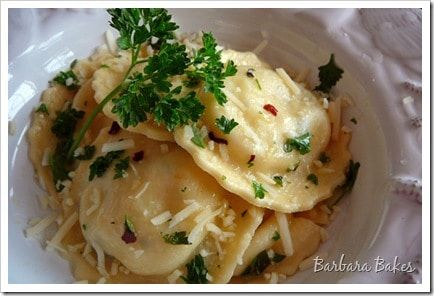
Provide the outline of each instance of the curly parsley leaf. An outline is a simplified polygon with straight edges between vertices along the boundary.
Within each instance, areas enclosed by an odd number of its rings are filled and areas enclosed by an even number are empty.
[[[329,62],[325,65],[319,67],[319,75],[320,85],[319,85],[313,90],[316,90],[321,91],[325,93],[329,93],[332,87],[335,86],[338,81],[342,78],[342,74],[345,72],[335,64],[334,54],[331,54]]]
[[[358,162],[354,162],[353,160],[349,160],[349,164],[345,174],[346,175],[346,179],[345,183],[337,188],[334,198],[331,198],[329,204],[328,202],[330,208],[331,207],[337,204],[347,193],[351,191],[356,181],[360,167],[360,163]]]
[[[102,176],[114,160],[119,159],[122,154],[125,150],[120,150],[118,151],[113,151],[109,152],[104,156],[100,156],[96,158],[94,162],[90,165],[90,172],[88,180],[91,181],[96,177],[94,176],[100,177]]]
[[[115,174],[113,178],[114,179],[123,178],[129,166],[129,163],[130,157],[128,156],[123,159],[119,160],[115,165]]]
[[[285,143],[283,148],[285,152],[290,152],[294,150],[300,151],[298,152],[303,155],[310,152],[311,150],[311,141],[312,135],[308,132],[296,138],[291,138],[287,139]]]
[[[195,124],[191,125],[192,131],[193,132],[193,136],[191,139],[192,142],[197,146],[203,148],[205,148],[204,138],[201,131]]]
[[[223,114],[221,117],[216,119],[216,125],[223,133],[228,134],[237,126],[239,125],[234,119],[228,120]]]
[[[255,194],[255,198],[263,199],[265,197],[265,193],[269,192],[261,185],[263,184],[258,183],[255,181],[253,181],[252,184],[253,189]]]
[[[208,271],[205,265],[203,258],[200,254],[198,254],[187,264],[186,265],[187,271],[187,275],[186,277],[182,276],[181,277],[186,283],[191,284],[207,284],[208,282],[206,276],[208,272]]]
[[[192,244],[188,242],[188,238],[187,233],[186,231],[182,231],[180,232],[175,232],[171,234],[164,234],[163,237],[164,241],[167,243],[174,245],[187,245]]]
[[[47,107],[45,103],[41,103],[37,109],[36,108],[35,112],[44,114],[49,115],[49,112]]]
[[[118,30],[120,36],[117,40],[117,44],[121,49],[125,50],[133,48],[146,42],[150,42],[151,37],[158,38],[158,42],[162,42],[165,40],[169,40],[175,38],[173,33],[178,27],[175,22],[171,22],[171,17],[165,9],[157,8],[129,8],[123,9],[116,8],[106,10],[111,16],[110,26]]]
[[[76,159],[81,160],[88,160],[92,159],[95,153],[96,149],[97,148],[93,145],[86,145],[83,149],[83,153],[75,157]]]
[[[224,86],[224,78],[235,75],[237,71],[236,67],[233,61],[228,61],[226,67],[221,61],[221,51],[217,51],[217,43],[212,33],[204,33],[202,39],[203,43],[203,47],[197,51],[193,59],[192,63],[194,66],[194,70],[185,71],[190,82],[185,83],[189,86],[197,85],[198,81],[204,81],[204,90],[209,93],[213,94],[218,104],[222,105],[227,102],[226,96],[222,90]]]

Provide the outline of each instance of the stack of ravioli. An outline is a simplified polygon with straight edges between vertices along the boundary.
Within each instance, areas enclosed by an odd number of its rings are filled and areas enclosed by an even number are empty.
[[[252,53],[227,50],[222,51],[222,61],[233,60],[237,66],[237,75],[226,78],[224,92],[229,101],[223,106],[217,104],[212,95],[202,90],[197,91],[206,109],[198,125],[205,138],[204,148],[192,142],[193,132],[190,126],[177,127],[172,133],[150,119],[144,123],[114,132],[111,128],[119,119],[111,112],[112,104],[108,103],[87,132],[82,145],[95,145],[96,153],[93,159],[81,161],[62,191],[58,193],[53,183],[50,168],[42,161],[47,151],[55,151],[56,140],[50,129],[57,113],[69,102],[77,109],[85,112],[84,118],[78,123],[80,127],[95,107],[121,80],[129,65],[130,57],[126,51],[117,56],[103,48],[87,59],[78,61],[73,70],[82,82],[78,92],[72,92],[62,85],[54,85],[44,92],[42,101],[50,111],[48,115],[36,114],[29,132],[30,155],[40,181],[47,190],[61,219],[59,231],[48,245],[60,250],[60,254],[71,262],[74,275],[77,281],[116,283],[191,283],[195,269],[200,283],[278,283],[295,273],[306,259],[314,254],[325,237],[324,227],[330,222],[330,211],[324,202],[345,179],[345,172],[351,156],[347,148],[350,136],[342,132],[336,140],[331,140],[331,124],[327,111],[318,97],[305,88],[304,84],[293,81],[282,69],[274,70]],[[130,143],[122,154],[130,157],[130,164],[123,178],[113,179],[113,170],[108,169],[102,176],[89,180],[89,168],[95,158],[106,154],[105,147],[124,141]],[[288,139],[298,137],[307,133],[311,134],[310,151],[303,154],[296,150],[288,152],[283,148]],[[214,121],[222,116],[233,119],[239,124],[228,134],[223,134]],[[319,156],[324,153],[329,157],[327,163],[318,164]],[[316,175],[316,183],[306,177]],[[274,106],[272,112],[266,109],[266,105]],[[135,239],[125,239],[128,234]]]

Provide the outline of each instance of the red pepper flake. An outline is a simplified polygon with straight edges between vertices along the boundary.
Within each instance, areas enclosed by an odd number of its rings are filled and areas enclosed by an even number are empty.
[[[250,157],[248,163],[247,161],[248,167],[252,167],[254,165],[253,162],[254,161],[256,156],[254,155],[250,155]]]
[[[265,105],[264,105],[263,109],[264,109],[269,112],[275,116],[277,116],[277,114],[278,110],[272,105],[271,104],[267,104]]]
[[[119,125],[115,120],[112,124],[110,129],[108,133],[111,135],[117,134],[120,130],[121,127]]]
[[[225,139],[216,137],[213,132],[209,132],[208,135],[210,139],[211,140],[212,140],[217,143],[222,144],[228,145],[228,141]]]
[[[134,154],[132,159],[137,162],[143,160],[144,156],[144,151],[142,150],[140,151],[139,151],[135,153]]]
[[[133,232],[127,227],[125,227],[125,231],[122,237],[122,240],[127,244],[136,242],[137,238],[134,232]]]

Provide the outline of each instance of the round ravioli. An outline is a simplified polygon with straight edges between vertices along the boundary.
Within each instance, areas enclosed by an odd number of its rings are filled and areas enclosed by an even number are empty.
[[[100,103],[112,90],[116,88],[123,79],[131,62],[131,58],[129,54],[125,52],[121,52],[119,56],[106,61],[106,66],[96,71],[93,77],[93,87],[95,91],[95,99],[97,103]],[[138,133],[143,134],[152,139],[160,141],[173,141],[173,135],[162,125],[158,125],[150,116],[146,122],[142,122],[135,126],[129,126],[127,130]],[[111,111],[113,107],[113,104],[110,100],[103,109],[104,114],[113,120],[119,122],[118,116]],[[131,72],[143,70],[143,65],[139,65]]]
[[[206,127],[207,135],[202,133],[208,145],[204,148],[195,144],[192,140],[194,134],[192,128],[188,126],[175,130],[175,141],[190,153],[201,168],[212,175],[223,187],[255,205],[287,213],[308,210],[321,200],[330,196],[334,188],[345,180],[345,169],[351,156],[347,150],[348,136],[343,134],[338,141],[329,143],[330,135],[330,122],[326,111],[318,100],[312,93],[290,79],[282,69],[275,71],[264,68],[253,68],[249,66],[239,66],[236,76],[225,79],[224,92],[229,100],[224,106],[218,105],[212,95],[203,92],[200,96],[206,108],[201,124]],[[329,161],[321,168],[314,166],[313,162],[319,158],[324,150]],[[239,123],[227,134],[224,130],[223,120],[227,122],[232,119]]]
[[[262,218],[262,211],[244,202],[239,202],[232,194],[221,188],[213,178],[198,168],[192,160],[190,155],[173,143],[156,142],[141,135],[123,130],[115,135],[108,135],[108,129],[102,129],[94,143],[97,153],[95,157],[103,157],[108,154],[100,152],[108,147],[127,141],[129,145],[100,176],[90,180],[90,166],[96,160],[83,161],[75,172],[70,195],[80,202],[79,218],[86,240],[96,250],[113,256],[135,274],[146,276],[151,275],[167,275],[177,269],[185,269],[185,264],[203,247],[208,246],[209,257],[206,261],[210,274],[214,264],[210,261],[217,252],[212,250],[211,245],[215,246],[214,240],[208,243],[204,241],[209,231],[219,234],[220,246],[227,253],[225,258],[220,251],[220,266],[213,272],[214,280],[220,282],[228,282],[236,266],[233,256],[241,258]],[[116,166],[128,157],[130,161],[124,175],[116,177]],[[243,211],[251,212],[240,220]],[[229,210],[233,217],[225,220]]]

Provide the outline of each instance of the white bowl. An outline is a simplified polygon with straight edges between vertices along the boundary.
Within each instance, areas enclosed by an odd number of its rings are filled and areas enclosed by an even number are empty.
[[[371,262],[378,255],[390,261],[396,254],[403,261],[412,261],[420,252],[420,204],[409,198],[417,196],[418,182],[413,191],[395,195],[392,190],[398,185],[407,190],[421,175],[420,129],[411,126],[401,104],[402,96],[413,95],[416,99],[415,109],[420,111],[420,98],[418,94],[400,87],[402,82],[420,83],[420,38],[420,14],[416,11],[394,11],[408,20],[412,36],[406,44],[398,43],[396,35],[403,34],[399,26],[389,19],[391,11],[354,10],[244,9],[171,9],[173,15],[184,31],[212,31],[221,43],[233,49],[251,51],[267,37],[268,44],[259,56],[274,66],[288,67],[297,71],[311,69],[308,80],[316,84],[317,67],[327,62],[330,54],[334,52],[337,62],[346,71],[337,86],[338,93],[347,92],[355,103],[344,113],[344,121],[353,131],[351,146],[353,158],[362,164],[353,192],[341,202],[342,212],[330,227],[331,238],[320,250],[327,251],[330,260],[339,258],[345,253],[345,262]],[[23,232],[30,218],[45,215],[39,206],[37,196],[43,193],[34,180],[34,173],[28,157],[26,134],[30,121],[30,116],[48,82],[58,71],[67,67],[72,60],[89,56],[94,48],[104,42],[103,35],[108,28],[108,17],[104,10],[88,9],[61,9],[17,10],[9,10],[9,75],[8,80],[9,102],[8,114],[11,125],[16,125],[16,134],[9,136],[9,245],[9,283],[70,283],[74,281],[67,263],[55,253],[45,252],[40,241],[25,239]],[[403,282],[406,275],[386,273],[315,272],[308,270],[291,277],[288,282],[307,283],[326,283]],[[393,49],[382,43],[384,38],[391,38]],[[355,116],[359,124],[355,125],[348,120]],[[390,23],[389,27],[381,26],[386,20]]]

